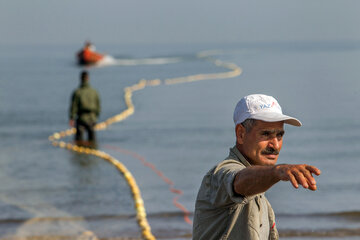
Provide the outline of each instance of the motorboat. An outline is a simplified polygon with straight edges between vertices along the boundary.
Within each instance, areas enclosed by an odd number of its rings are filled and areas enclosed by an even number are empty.
[[[105,55],[99,53],[95,51],[95,47],[90,42],[86,42],[84,48],[79,51],[76,56],[77,57],[77,61],[79,65],[92,65],[96,64],[100,62],[104,59]]]

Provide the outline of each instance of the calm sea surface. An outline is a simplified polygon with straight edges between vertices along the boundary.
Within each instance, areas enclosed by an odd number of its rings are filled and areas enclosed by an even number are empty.
[[[135,177],[140,188],[153,234],[160,239],[190,239],[191,226],[184,221],[182,211],[173,205],[174,194],[158,174],[124,151],[135,153],[143,157],[174,182],[174,187],[184,192],[178,201],[192,213],[197,192],[203,175],[215,164],[225,158],[235,142],[232,115],[235,105],[242,96],[254,93],[263,93],[276,97],[285,112],[300,119],[304,123],[302,128],[287,126],[283,148],[278,163],[305,163],[317,166],[323,173],[318,179],[318,191],[312,192],[302,189],[294,190],[289,182],[281,182],[266,193],[277,215],[277,226],[284,239],[335,239],[360,239],[360,70],[360,42],[302,42],[290,43],[234,44],[201,46],[197,45],[133,46],[113,45],[97,46],[99,50],[120,59],[140,59],[177,58],[178,62],[166,61],[161,64],[137,64],[130,66],[118,65],[89,69],[91,84],[100,92],[102,103],[100,122],[124,110],[123,89],[143,79],[164,79],[204,73],[213,73],[229,71],[195,55],[204,50],[218,50],[213,58],[237,64],[244,72],[236,78],[204,81],[167,86],[148,87],[133,94],[135,113],[123,122],[117,123],[98,133],[98,148],[110,154],[126,165]],[[90,231],[100,238],[123,237],[139,237],[140,233],[135,217],[134,205],[127,185],[122,175],[111,165],[103,160],[53,147],[47,139],[51,134],[68,128],[68,110],[71,92],[78,86],[78,76],[82,69],[75,65],[74,57],[79,45],[67,46],[0,46],[0,182],[0,238],[35,236],[77,236],[86,231]]]

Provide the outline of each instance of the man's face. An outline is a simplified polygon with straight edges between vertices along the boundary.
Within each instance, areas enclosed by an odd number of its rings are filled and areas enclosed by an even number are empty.
[[[282,146],[284,131],[283,127],[284,123],[282,122],[267,122],[256,120],[254,125],[250,132],[246,132],[246,131],[242,125],[238,126],[236,131],[237,137],[237,142],[241,152],[247,159],[252,165],[275,165],[277,161],[279,152],[280,152]]]

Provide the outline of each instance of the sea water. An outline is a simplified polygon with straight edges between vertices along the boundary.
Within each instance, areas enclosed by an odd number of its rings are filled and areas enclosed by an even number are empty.
[[[360,127],[358,105],[360,101],[359,42],[265,42],[260,43],[201,45],[106,45],[97,47],[121,62],[114,65],[89,68],[91,85],[100,92],[102,109],[99,122],[111,117],[126,109],[123,98],[124,88],[145,79],[165,79],[199,74],[216,73],[230,71],[196,55],[202,51],[213,50],[211,58],[233,63],[242,68],[242,75],[233,78],[202,81],[173,85],[161,85],[147,88],[133,93],[135,113],[124,121],[112,125],[97,134],[99,149],[110,154],[129,168],[139,185],[153,234],[160,239],[190,239],[192,226],[184,221],[183,212],[173,204],[173,198],[179,196],[178,202],[193,214],[196,195],[203,175],[218,162],[225,158],[235,142],[232,114],[237,101],[243,96],[254,93],[264,93],[277,98],[285,113],[300,119],[304,125],[300,128],[287,126],[279,163],[304,163],[316,166],[323,172],[317,179],[318,190],[314,192],[300,188],[295,190],[289,182],[278,183],[266,193],[277,215],[277,226],[284,239],[305,239],[322,238],[357,239],[360,235],[359,187],[360,181]],[[76,45],[40,46],[2,46],[0,58],[0,181],[0,238],[35,236],[78,236],[89,230],[99,238],[124,237],[140,237],[140,231],[136,222],[134,204],[128,187],[123,177],[113,166],[101,159],[53,147],[47,139],[52,133],[67,129],[70,95],[78,85],[81,68],[75,65]],[[169,184],[163,181],[161,174],[171,180],[174,188],[182,191],[182,195],[171,193]],[[141,157],[154,166],[155,172],[133,155]],[[73,141],[69,136],[66,141]]]

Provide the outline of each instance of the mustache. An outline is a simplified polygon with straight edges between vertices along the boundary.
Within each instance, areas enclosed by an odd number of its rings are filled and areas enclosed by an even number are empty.
[[[280,151],[270,147],[267,148],[261,152],[262,154],[267,155],[278,155]]]

